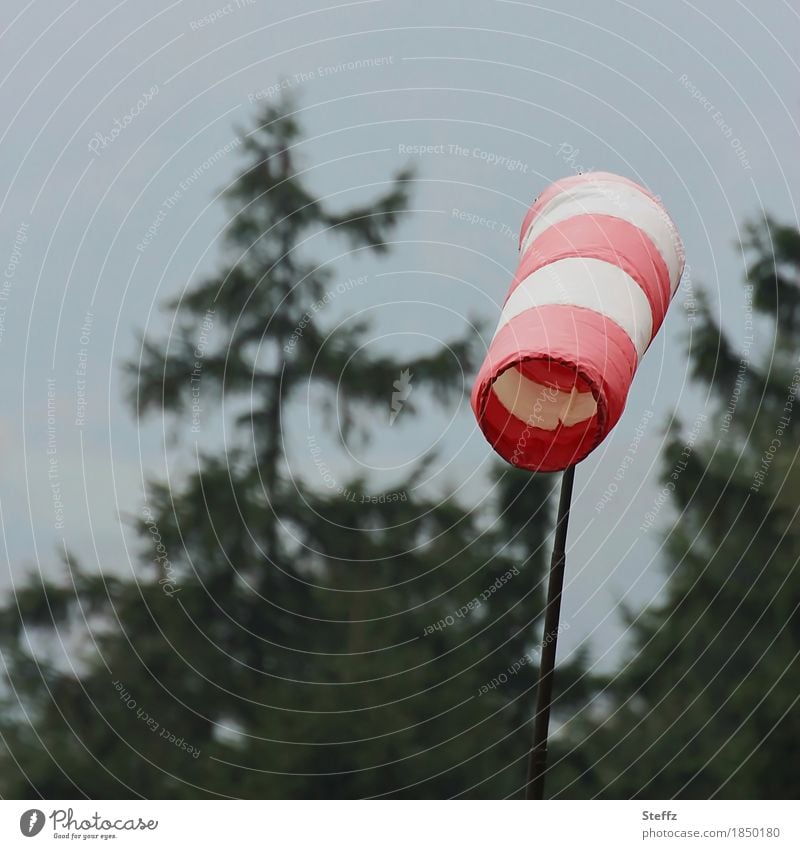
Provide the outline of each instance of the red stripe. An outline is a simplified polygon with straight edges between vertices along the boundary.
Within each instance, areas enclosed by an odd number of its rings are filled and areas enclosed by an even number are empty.
[[[668,268],[658,249],[647,234],[630,222],[608,215],[585,214],[572,217],[548,228],[533,241],[522,258],[511,285],[509,297],[524,279],[537,270],[553,262],[572,257],[594,258],[616,265],[635,280],[646,296],[651,308],[653,323],[653,338],[661,325],[670,301],[671,289]]]
[[[501,328],[491,345],[474,385],[471,402],[481,429],[496,451],[508,461],[523,468],[542,471],[558,470],[583,458],[602,441],[621,416],[637,362],[636,350],[627,334],[611,320],[593,311],[566,305],[549,305],[526,311]],[[587,421],[568,427],[562,426],[552,431],[531,427],[508,413],[499,403],[491,387],[499,375],[508,368],[523,363],[525,369],[544,374],[555,364],[574,375],[573,385],[586,386],[593,393],[598,405],[597,414]],[[563,385],[562,376],[554,385]],[[525,435],[526,445],[519,445]]]
[[[607,172],[588,172],[588,173],[560,179],[551,184],[537,197],[526,215],[521,229],[519,241],[519,248],[533,221],[541,212],[546,205],[559,194],[579,186],[583,183],[598,181],[598,180],[622,183],[636,189],[657,204],[666,213],[665,209],[659,200],[646,189],[637,183],[624,177]]]

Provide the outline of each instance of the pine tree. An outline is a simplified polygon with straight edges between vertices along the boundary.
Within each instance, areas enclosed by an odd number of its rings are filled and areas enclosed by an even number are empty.
[[[796,341],[800,332],[800,232],[769,219],[748,226],[744,247],[748,261],[741,326],[722,330],[706,297],[701,297],[690,352],[694,379],[709,388],[711,405],[688,426],[676,424],[671,433],[661,476],[677,517],[665,538],[669,578],[664,600],[640,616],[627,613],[636,648],[629,662],[606,686],[602,718],[576,726],[561,768],[561,788],[564,795],[660,798],[795,798],[800,790],[795,764],[800,753],[797,701],[800,696],[800,573],[798,569],[797,448],[800,432],[797,397],[800,368]]]
[[[244,144],[246,162],[227,196],[232,210],[224,265],[166,306],[173,328],[168,337],[143,339],[140,358],[128,366],[132,405],[140,416],[159,412],[175,424],[177,437],[216,406],[226,423],[222,448],[197,450],[193,471],[180,480],[149,482],[138,527],[142,541],[139,572],[132,578],[112,569],[92,575],[68,556],[60,580],[32,577],[0,611],[0,643],[10,684],[3,708],[0,789],[4,796],[88,797],[233,797],[504,796],[518,793],[524,779],[535,674],[535,631],[541,612],[550,479],[501,470],[479,510],[420,487],[429,460],[423,460],[391,491],[370,491],[370,482],[355,476],[332,487],[294,475],[286,434],[303,428],[293,403],[313,386],[314,429],[358,437],[360,424],[402,408],[404,428],[414,421],[406,383],[413,378],[416,405],[456,399],[463,391],[461,372],[474,370],[469,338],[454,339],[433,354],[410,357],[366,355],[361,345],[368,326],[349,322],[332,329],[311,305],[328,303],[335,271],[308,258],[301,245],[314,234],[347,238],[354,250],[384,254],[406,204],[410,173],[400,173],[383,195],[338,213],[308,191],[296,163],[302,135],[289,103],[267,108]],[[559,673],[573,700],[585,697],[579,661]]]

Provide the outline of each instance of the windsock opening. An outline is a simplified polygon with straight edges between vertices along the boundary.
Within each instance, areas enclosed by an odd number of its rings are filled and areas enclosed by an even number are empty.
[[[551,383],[541,383],[526,377],[517,366],[512,366],[500,374],[493,384],[492,388],[500,402],[511,414],[532,426],[551,431],[562,425],[571,426],[584,422],[596,415],[597,403],[591,391],[583,390],[574,385],[566,391]]]
[[[533,471],[556,471],[583,459],[602,439],[608,414],[603,385],[595,385],[589,376],[581,374],[571,362],[563,362],[543,355],[534,359],[514,360],[506,367],[497,369],[495,378],[476,384],[472,405],[481,412],[481,425],[486,437],[496,451],[513,465]]]

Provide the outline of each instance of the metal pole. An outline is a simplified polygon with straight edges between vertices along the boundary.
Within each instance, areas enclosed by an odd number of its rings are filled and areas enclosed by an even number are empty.
[[[526,799],[544,799],[544,783],[547,761],[547,743],[561,602],[565,565],[565,552],[567,532],[575,469],[574,464],[563,472],[550,570],[536,701],[536,709],[533,726],[533,741],[529,756]]]

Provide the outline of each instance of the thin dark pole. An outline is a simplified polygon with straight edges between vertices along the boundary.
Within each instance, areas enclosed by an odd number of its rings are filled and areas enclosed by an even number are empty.
[[[550,568],[542,645],[533,729],[533,742],[529,757],[526,799],[544,799],[544,785],[547,762],[547,743],[561,602],[565,565],[565,552],[568,524],[575,470],[574,464],[563,472]]]

